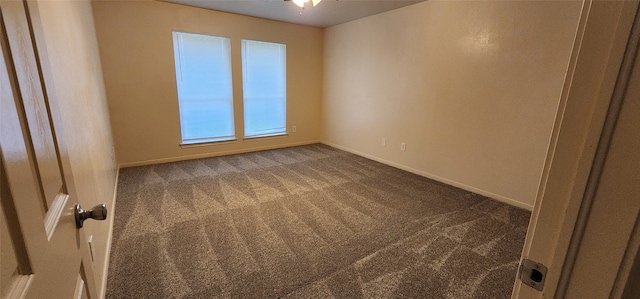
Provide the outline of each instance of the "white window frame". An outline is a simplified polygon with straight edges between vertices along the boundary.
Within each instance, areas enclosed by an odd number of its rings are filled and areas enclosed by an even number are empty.
[[[234,106],[233,85],[233,73],[231,59],[231,39],[228,37],[204,34],[193,33],[177,31],[173,31],[174,59],[174,63],[176,70],[176,82],[178,102],[181,133],[181,145],[189,145],[236,140],[235,131]],[[230,109],[228,116],[231,122],[226,124],[230,127],[230,134],[226,135],[205,136],[193,137],[188,137],[186,121],[185,109],[186,101],[181,99],[181,94],[186,92],[184,91],[181,93],[181,82],[183,74],[182,67],[183,67],[184,55],[182,37],[190,35],[219,39],[222,43],[226,57],[224,62],[227,63],[228,73],[229,77],[224,79],[229,80],[229,99]]]
[[[249,139],[266,137],[287,135],[287,71],[286,62],[287,58],[286,51],[286,44],[282,43],[261,41],[258,40],[242,39],[242,65],[243,87],[243,116],[244,130],[243,135],[245,139]],[[277,45],[279,48],[282,65],[282,74],[283,78],[281,79],[282,85],[281,95],[277,95],[282,97],[282,109],[283,113],[282,126],[273,129],[256,132],[248,131],[248,124],[247,120],[251,118],[246,116],[251,112],[247,111],[249,106],[247,98],[249,92],[248,90],[251,78],[248,78],[248,70],[247,47],[252,43]]]

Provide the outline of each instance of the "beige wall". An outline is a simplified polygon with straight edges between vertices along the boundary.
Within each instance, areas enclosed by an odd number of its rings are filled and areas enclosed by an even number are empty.
[[[332,145],[522,207],[531,208],[534,202],[573,41],[581,5],[581,1],[542,2],[508,1],[483,2],[459,1],[429,1],[326,29],[325,36],[323,118],[323,140]],[[406,152],[400,150],[400,142],[406,142]],[[381,145],[381,138],[386,138],[386,146]]]
[[[568,61],[581,1],[541,2],[448,2],[430,1],[322,30],[308,27],[154,1],[95,1],[93,7],[118,160],[121,165],[128,166],[225,154],[322,141],[335,146],[522,207],[530,208],[533,204]],[[181,148],[171,33],[175,30],[231,37],[237,141],[201,147]],[[246,141],[242,139],[242,98],[240,44],[242,38],[286,43],[288,52],[288,136]],[[406,152],[399,151],[401,141],[407,144]],[[386,146],[381,145],[381,138],[386,138]],[[290,132],[295,124],[298,133]]]
[[[38,5],[46,46],[50,75],[53,80],[53,89],[60,111],[54,111],[62,116],[63,128],[56,130],[58,134],[62,133],[68,152],[74,179],[75,188],[78,198],[72,200],[78,200],[86,209],[103,202],[112,212],[117,168],[112,153],[113,144],[100,62],[90,1],[40,1]],[[106,258],[111,227],[110,221],[86,221],[83,230],[87,236],[93,235],[96,260],[92,264],[99,288],[106,270]]]
[[[224,154],[307,143],[318,141],[320,136],[320,106],[322,87],[322,30],[315,28],[154,1],[96,1],[93,8],[114,135],[118,162],[125,166],[144,164]],[[180,148],[181,143],[172,38],[172,30],[231,37],[232,66],[234,85],[236,141],[202,147]],[[283,43],[287,44],[287,111],[288,136],[267,138],[246,141],[242,139],[243,126],[242,122],[241,39],[251,39]],[[292,126],[297,126],[297,133],[291,132]]]

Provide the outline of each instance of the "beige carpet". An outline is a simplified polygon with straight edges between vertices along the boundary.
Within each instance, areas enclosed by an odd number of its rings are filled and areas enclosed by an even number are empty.
[[[310,145],[298,147],[237,155],[121,169],[118,187],[113,240],[107,290],[107,298],[465,298],[509,298],[530,213],[483,197],[323,145]]]

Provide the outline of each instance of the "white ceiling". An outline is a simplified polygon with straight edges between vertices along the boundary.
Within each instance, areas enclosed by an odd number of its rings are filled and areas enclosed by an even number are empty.
[[[324,0],[314,7],[309,1],[303,10],[290,1],[278,0],[160,0],[162,1],[245,15],[292,23],[324,28],[395,9],[405,6],[425,1],[423,0]]]

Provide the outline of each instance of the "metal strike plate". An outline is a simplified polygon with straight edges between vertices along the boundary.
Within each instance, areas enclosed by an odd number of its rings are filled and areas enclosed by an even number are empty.
[[[546,276],[548,270],[546,266],[529,259],[522,259],[519,270],[519,277],[522,282],[527,285],[541,292],[543,289]]]

